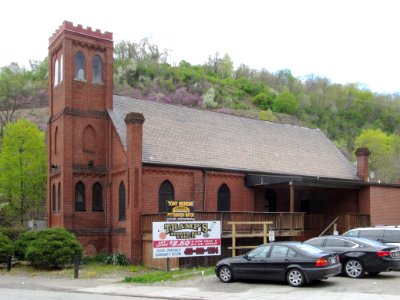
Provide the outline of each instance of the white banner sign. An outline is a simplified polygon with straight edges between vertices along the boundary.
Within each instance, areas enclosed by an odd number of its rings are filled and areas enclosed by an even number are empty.
[[[153,258],[184,257],[221,255],[221,226],[220,221],[182,221],[180,222],[153,222],[152,226],[153,236]]]

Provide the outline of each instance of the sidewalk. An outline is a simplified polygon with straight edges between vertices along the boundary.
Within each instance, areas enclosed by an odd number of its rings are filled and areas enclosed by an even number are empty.
[[[98,295],[110,295],[147,298],[151,299],[216,300],[235,299],[240,300],[257,300],[261,299],[276,300],[346,300],[353,299],[374,300],[378,299],[387,300],[398,300],[399,296],[393,292],[398,291],[398,283],[399,275],[385,278],[368,280],[368,279],[355,280],[342,277],[331,278],[323,282],[301,288],[294,288],[282,283],[260,283],[236,282],[229,284],[223,284],[214,276],[202,276],[181,281],[167,282],[151,285],[121,283],[122,278],[72,279],[0,275],[0,287],[24,290],[41,290]],[[386,286],[382,283],[390,281],[390,285]]]
[[[155,299],[171,299],[194,300],[200,299],[215,300],[235,299],[240,300],[257,300],[262,299],[285,300],[318,300],[322,299],[327,300],[346,300],[353,299],[374,300],[378,299],[389,300],[398,300],[400,296],[392,295],[383,295],[359,293],[339,293],[305,290],[301,288],[294,288],[288,287],[287,289],[281,286],[277,288],[265,286],[264,288],[251,289],[246,291],[237,293],[208,291],[203,291],[198,288],[190,287],[171,287],[139,286],[132,286],[124,284],[114,284],[88,288],[79,289],[78,292],[138,297],[145,297]]]

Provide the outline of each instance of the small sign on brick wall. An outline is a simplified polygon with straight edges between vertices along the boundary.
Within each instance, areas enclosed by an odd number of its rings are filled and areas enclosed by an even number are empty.
[[[194,214],[194,201],[176,200],[167,200],[167,221],[191,221],[195,219]]]

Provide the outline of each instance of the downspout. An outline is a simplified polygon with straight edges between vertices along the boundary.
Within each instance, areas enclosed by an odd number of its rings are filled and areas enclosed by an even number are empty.
[[[293,183],[292,181],[289,182],[290,194],[290,213],[293,213],[294,211],[294,205],[295,207],[294,203],[295,193]]]
[[[202,175],[203,183],[203,189],[202,206],[202,211],[205,211],[205,201],[206,187],[207,171],[204,167],[203,170]]]

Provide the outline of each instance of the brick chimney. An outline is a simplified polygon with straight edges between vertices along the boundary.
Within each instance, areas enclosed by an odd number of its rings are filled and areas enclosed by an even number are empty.
[[[357,157],[357,175],[362,181],[367,182],[369,181],[369,158],[370,152],[368,148],[358,148],[355,153]]]

